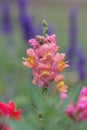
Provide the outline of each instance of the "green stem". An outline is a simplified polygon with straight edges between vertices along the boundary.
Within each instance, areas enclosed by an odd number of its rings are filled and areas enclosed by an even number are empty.
[[[42,122],[40,124],[40,130],[44,130]]]
[[[48,31],[48,24],[45,19],[44,21],[43,19],[43,24],[42,22],[43,26],[43,34],[45,38],[48,34],[47,35]]]
[[[46,100],[48,97],[48,89],[46,89]]]
[[[37,114],[38,112],[38,111],[35,107],[31,106],[30,106]]]
[[[43,87],[42,93],[45,98],[47,99],[48,97],[48,88],[47,87]]]

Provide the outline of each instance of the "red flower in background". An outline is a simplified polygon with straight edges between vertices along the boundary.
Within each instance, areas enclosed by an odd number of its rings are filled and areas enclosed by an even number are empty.
[[[0,118],[5,118],[6,120],[10,118],[10,119],[21,120],[21,116],[20,115],[22,110],[20,109],[16,110],[16,107],[13,101],[9,101],[9,103],[7,104],[3,102],[0,102]],[[11,130],[11,129],[7,123],[8,122],[2,122],[4,123],[0,122],[0,130]]]
[[[13,101],[10,101],[8,105],[9,115],[9,117],[17,120],[21,120],[21,116],[20,115],[22,110],[20,109],[16,110],[16,107]]]
[[[22,110],[20,109],[16,110],[16,107],[13,101],[9,101],[9,103],[7,104],[3,102],[0,102],[0,117],[11,118],[18,120],[22,120],[21,119],[20,115]]]
[[[6,103],[2,102],[0,102],[0,117],[4,116],[2,117],[8,117],[9,115],[8,107]]]

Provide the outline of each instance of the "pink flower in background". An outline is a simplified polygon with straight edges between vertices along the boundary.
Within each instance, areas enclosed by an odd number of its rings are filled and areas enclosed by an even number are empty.
[[[63,100],[64,100],[68,97],[67,93],[61,93],[60,95],[60,99]]]
[[[77,112],[78,110],[78,118],[79,122],[81,120],[87,120],[87,87],[84,86],[81,91],[78,97],[78,101],[76,107]]]
[[[58,109],[60,109],[60,107],[63,103],[64,100],[67,99],[68,96],[67,93],[63,92],[61,93],[60,94],[60,100],[56,107]]]
[[[59,46],[56,45],[56,37],[55,35],[52,35],[48,36],[36,36],[36,38],[34,39],[30,39],[28,43],[31,45],[32,45],[33,48],[27,49],[26,53],[27,53],[28,58],[24,58],[24,60],[23,65],[29,68],[32,68],[33,78],[33,79],[32,83],[39,86],[40,87],[48,87],[51,80],[52,81],[54,82],[54,86],[57,88],[58,92],[67,92],[67,87],[64,83],[63,81],[64,77],[61,75],[62,79],[61,77],[59,81],[58,79],[58,75],[60,78],[60,72],[61,72],[67,67],[68,67],[67,63],[64,61],[65,57],[65,54],[63,53],[58,53]]]
[[[66,111],[65,111],[68,116],[72,119],[73,119],[78,122],[80,121],[84,121],[87,120],[87,87],[83,87],[80,92],[78,96],[77,102],[75,103],[70,103],[66,109]]]
[[[66,113],[71,119],[76,120],[75,118],[76,108],[74,103],[72,101],[68,106],[65,112],[66,112]]]
[[[80,92],[78,97],[78,101],[80,101],[84,98],[83,97],[87,98],[87,87],[85,85]]]

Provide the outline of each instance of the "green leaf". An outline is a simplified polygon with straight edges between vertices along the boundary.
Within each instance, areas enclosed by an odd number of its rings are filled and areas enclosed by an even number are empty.
[[[41,89],[35,86],[32,86],[31,89],[31,99],[34,104],[39,110],[43,111],[44,110],[46,105],[46,101],[42,94]]]

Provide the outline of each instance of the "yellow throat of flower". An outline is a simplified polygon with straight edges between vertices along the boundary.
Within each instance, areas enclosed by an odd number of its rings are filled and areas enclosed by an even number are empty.
[[[45,71],[42,71],[40,76],[42,77],[47,76],[47,77],[50,76],[50,72],[47,70],[43,70]]]
[[[63,80],[62,82],[61,80],[57,85],[58,85],[58,87],[65,85],[64,84]]]
[[[50,72],[46,70],[44,70],[43,72],[42,70],[41,76],[46,75],[50,75]]]
[[[28,61],[30,65],[34,66],[35,64],[35,62],[33,58],[32,57],[28,57],[30,58],[27,58],[27,62]]]
[[[46,52],[44,55],[45,57],[52,54],[50,53],[52,52]]]
[[[62,61],[58,64],[58,70],[61,71],[63,70],[65,63],[66,62]]]
[[[67,86],[65,85],[63,81],[58,82],[56,85],[56,89],[57,87],[58,92],[67,92]]]

